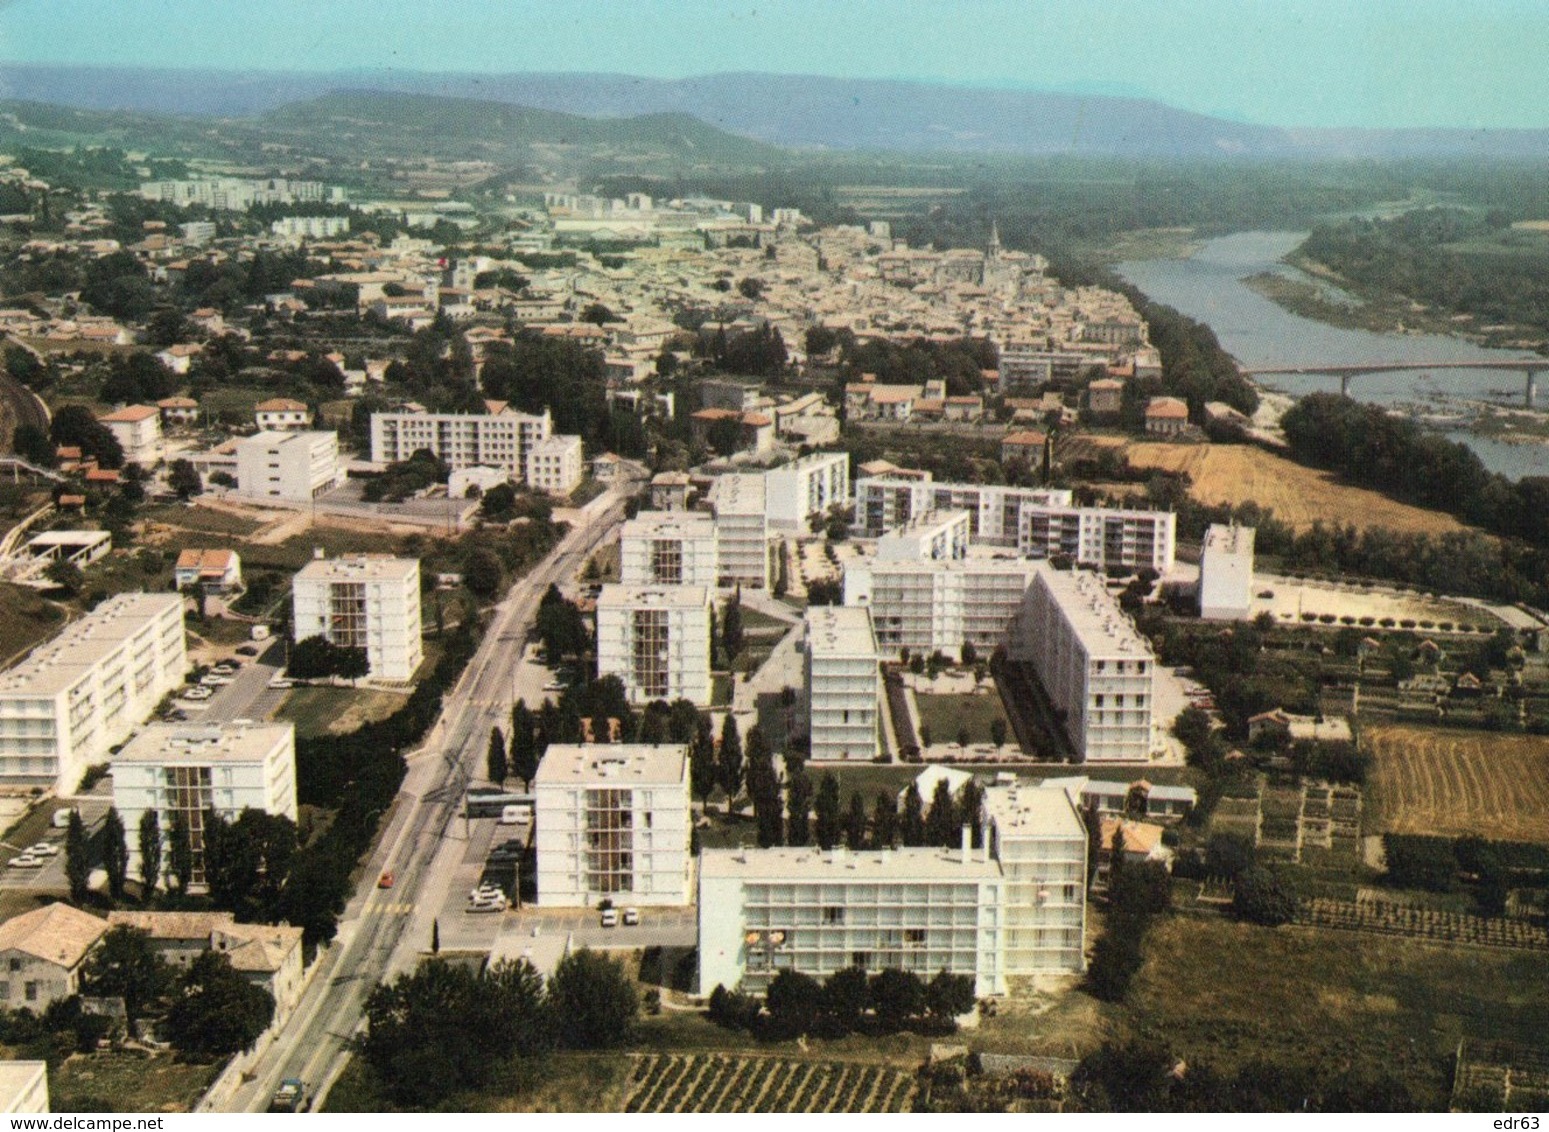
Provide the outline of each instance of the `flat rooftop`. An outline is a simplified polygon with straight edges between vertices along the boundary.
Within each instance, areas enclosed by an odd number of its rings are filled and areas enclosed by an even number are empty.
[[[534,780],[535,789],[547,787],[664,785],[677,786],[685,782],[687,773],[687,746],[682,744],[551,744],[544,755]]]
[[[865,607],[819,606],[809,608],[805,614],[808,649],[815,656],[855,656],[876,657],[877,647],[869,610]]]
[[[627,521],[623,526],[621,538],[627,540],[670,538],[703,539],[715,539],[714,520],[709,513],[688,511],[645,511],[637,514],[635,518]]]
[[[1089,571],[1059,571],[1046,562],[1037,562],[1036,572],[1053,597],[1067,623],[1092,659],[1149,659],[1153,655],[1149,642],[1139,634],[1130,618],[1122,611],[1115,597],[1108,591],[1103,578]]]
[[[419,576],[419,559],[369,555],[356,555],[331,559],[313,559],[296,574],[296,580],[325,581],[406,580]]]
[[[294,727],[290,722],[216,725],[150,724],[129,742],[113,759],[114,764],[133,763],[167,764],[178,763],[263,762],[275,747],[294,735]]]
[[[625,609],[652,608],[694,610],[707,608],[709,604],[709,591],[704,586],[628,586],[620,584],[606,584],[597,598],[597,608],[621,608]]]
[[[1232,555],[1249,555],[1253,553],[1255,538],[1255,528],[1223,524],[1213,524],[1208,527],[1201,549],[1208,552]]]
[[[66,628],[54,638],[38,646],[19,664],[0,676],[0,695],[23,696],[51,696],[73,685],[96,664],[120,647],[124,640],[144,632],[158,619],[174,610],[181,630],[183,597],[179,594],[121,594],[104,601],[90,614]]]
[[[998,880],[1002,877],[999,862],[987,858],[985,849],[970,850],[966,861],[961,848],[909,847],[875,851],[821,850],[810,848],[774,847],[765,849],[703,849],[700,856],[700,878],[735,878],[747,882],[772,882],[811,885],[815,884],[938,881],[944,882]]]
[[[930,534],[949,528],[956,524],[968,524],[973,517],[967,509],[929,509],[913,516],[906,522],[896,526],[887,531],[884,537],[896,538],[919,534]]]
[[[729,474],[718,477],[713,483],[710,494],[710,500],[717,514],[742,514],[763,516],[766,508],[765,480],[762,474]]]
[[[1019,783],[1014,785],[989,787],[984,791],[983,802],[986,813],[995,823],[1002,837],[1061,838],[1086,838],[1086,831],[1069,793],[1062,786]]]

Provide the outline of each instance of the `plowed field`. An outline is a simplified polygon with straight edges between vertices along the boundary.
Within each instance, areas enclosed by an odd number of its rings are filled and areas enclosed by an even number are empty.
[[[1366,726],[1362,737],[1376,760],[1367,795],[1368,828],[1374,832],[1450,835],[1475,834],[1485,838],[1549,844],[1549,738],[1396,726]]]

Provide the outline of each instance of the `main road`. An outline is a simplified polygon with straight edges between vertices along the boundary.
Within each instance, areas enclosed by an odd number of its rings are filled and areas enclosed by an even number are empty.
[[[562,584],[574,578],[592,552],[622,520],[625,503],[638,481],[630,478],[588,504],[558,547],[513,587],[496,610],[482,643],[444,704],[442,715],[422,746],[408,757],[409,769],[387,826],[341,921],[337,937],[323,955],[302,1000],[225,1107],[228,1111],[263,1111],[282,1079],[299,1078],[322,1099],[348,1059],[350,1041],[360,1025],[367,997],[381,980],[408,966],[429,943],[429,927],[417,934],[413,929],[441,903],[461,846],[454,821],[468,782],[483,764],[490,727],[508,724],[516,671],[541,597],[550,584]],[[391,871],[395,882],[389,890],[375,887],[380,874]]]

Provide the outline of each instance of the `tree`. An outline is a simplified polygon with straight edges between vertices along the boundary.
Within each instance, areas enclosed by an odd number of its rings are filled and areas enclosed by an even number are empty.
[[[864,800],[858,791],[854,791],[851,795],[848,809],[843,822],[844,841],[847,848],[851,850],[860,850],[866,848],[867,824],[867,817]]]
[[[899,819],[897,800],[889,791],[883,790],[877,793],[874,800],[870,824],[870,847],[876,849],[892,848],[897,840]]]
[[[91,996],[122,996],[131,1033],[135,1022],[143,1016],[147,1005],[166,993],[173,983],[173,971],[152,945],[148,932],[124,925],[109,928],[99,945],[89,956],[82,972],[84,992]]]
[[[1205,847],[1205,868],[1208,875],[1233,881],[1255,864],[1255,849],[1251,837],[1229,833],[1215,833],[1210,836]]]
[[[72,810],[67,831],[65,868],[71,900],[78,904],[84,901],[88,894],[91,863],[84,824],[78,810]]]
[[[56,446],[80,447],[83,457],[95,458],[101,467],[108,469],[123,468],[124,458],[122,447],[109,429],[99,422],[87,406],[79,404],[62,406],[54,413],[50,428],[50,438]]]
[[[148,901],[152,896],[160,880],[162,849],[162,840],[158,812],[149,808],[142,815],[138,828],[138,845],[140,853],[140,876],[142,888],[142,901]]]
[[[740,605],[740,586],[727,601],[722,619],[721,633],[723,650],[729,664],[742,650],[744,637],[743,622]]]
[[[810,814],[813,792],[811,780],[800,763],[787,759],[787,799],[786,844],[796,847],[805,847],[811,839],[811,827]],[[750,729],[750,749],[752,733]]]
[[[232,822],[213,809],[206,814],[203,844],[204,871],[211,901],[216,907],[233,912],[241,920],[277,919],[283,889],[290,873],[298,842],[295,823],[283,815],[273,815],[253,807],[245,807]]]
[[[52,562],[45,570],[45,576],[68,595],[72,597],[78,595],[83,588],[85,579],[82,570],[73,562],[63,557]]]
[[[962,644],[960,652],[960,661],[963,668],[972,668],[975,664],[977,660],[977,651],[972,642],[965,639]]]
[[[107,875],[110,896],[115,902],[123,899],[128,869],[128,853],[125,827],[116,807],[110,807],[105,819],[102,837],[104,864]]]
[[[184,501],[203,492],[202,479],[192,463],[185,458],[178,458],[172,462],[168,477],[169,486]]]
[[[969,976],[950,974],[944,968],[925,986],[925,1008],[931,1016],[941,1019],[950,1019],[967,1013],[974,1009],[976,1002],[973,979]]]
[[[741,740],[735,716],[729,711],[722,726],[721,741],[717,762],[719,783],[727,798],[727,812],[730,816],[733,801],[742,789],[744,776],[744,762]]]
[[[639,998],[633,983],[620,963],[600,953],[583,948],[560,960],[547,986],[560,1043],[570,1049],[610,1049],[629,1043],[639,1009]]]
[[[12,448],[21,457],[34,465],[46,468],[52,468],[57,463],[55,448],[48,435],[41,427],[28,423],[16,425],[13,433]]]
[[[696,712],[696,725],[690,745],[690,783],[693,794],[699,797],[703,805],[707,806],[710,796],[718,782],[719,775],[712,729],[708,715]]]
[[[839,1036],[857,1029],[870,1005],[870,991],[867,973],[863,967],[851,966],[835,972],[829,976],[823,987],[823,1010],[835,1035]]]
[[[315,679],[333,677],[356,679],[369,674],[369,662],[365,649],[340,646],[334,644],[321,634],[301,640],[291,647],[286,673],[294,679]]]
[[[895,1032],[903,1028],[910,1020],[923,1014],[925,1007],[925,989],[919,977],[913,973],[888,967],[871,979],[871,996],[873,1009],[879,1025],[886,1032]]]
[[[464,584],[471,593],[483,600],[489,600],[497,596],[502,590],[505,579],[502,564],[493,551],[483,548],[476,548],[465,559],[463,572]]]
[[[441,945],[440,944],[439,918],[434,918],[432,926],[431,945],[431,952],[433,956],[439,955]]]
[[[508,774],[507,752],[506,741],[499,727],[491,727],[486,758],[486,772],[490,782],[498,785],[503,784]]]
[[[181,810],[175,810],[173,816],[169,837],[169,869],[181,894],[186,895],[191,884],[194,871],[193,850],[190,831],[185,813]]]
[[[804,973],[782,968],[771,981],[765,994],[765,1008],[768,1014],[768,1027],[770,1036],[777,1039],[791,1039],[813,1031],[825,1004],[823,990],[816,979]]]
[[[201,953],[193,962],[179,984],[179,991],[165,1017],[165,1030],[174,1047],[184,1056],[205,1059],[221,1057],[248,1049],[268,1027],[273,1017],[276,1002],[268,991],[249,982],[233,969],[227,954],[209,949]]]
[[[994,745],[998,747],[1003,746],[1007,740],[1008,730],[1006,719],[997,716],[991,722],[990,728],[991,740]]]
[[[903,845],[907,847],[918,847],[926,844],[926,831],[923,810],[923,803],[916,783],[912,781],[904,796],[903,810],[899,825],[899,834]]]
[[[925,821],[925,844],[950,848],[956,840],[957,828],[956,809],[948,781],[944,778],[937,782]]]
[[[1282,874],[1272,869],[1261,866],[1252,866],[1237,877],[1231,908],[1234,916],[1245,921],[1266,926],[1277,926],[1291,921],[1297,913],[1298,900],[1294,889]]]
[[[518,700],[512,711],[512,730],[507,771],[523,781],[524,789],[530,789],[532,780],[537,771],[539,759],[535,719],[523,700]]]

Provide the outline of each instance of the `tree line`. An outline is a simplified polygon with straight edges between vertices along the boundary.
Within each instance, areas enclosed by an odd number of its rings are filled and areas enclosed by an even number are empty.
[[[708,1019],[726,1028],[747,1030],[763,1041],[786,1041],[809,1035],[835,1040],[856,1032],[876,1037],[912,1029],[938,1034],[956,1031],[955,1017],[975,1009],[974,981],[970,976],[940,971],[928,981],[911,971],[889,967],[870,975],[864,967],[853,966],[836,971],[824,980],[790,969],[781,969],[771,981],[762,1002],[747,993],[717,985],[708,1000]]]

